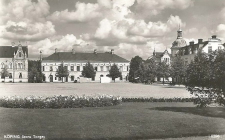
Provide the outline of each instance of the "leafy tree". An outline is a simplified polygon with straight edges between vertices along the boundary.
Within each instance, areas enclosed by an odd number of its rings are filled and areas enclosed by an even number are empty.
[[[145,68],[147,68],[145,64],[143,63],[142,62],[139,66],[138,70],[135,72],[135,75],[139,78],[139,82],[145,83],[143,82],[147,81],[147,69]]]
[[[169,65],[165,62],[163,61],[164,62],[160,62],[157,67],[157,74],[159,77],[163,77],[163,86],[164,84],[165,78],[168,78],[170,73]]]
[[[92,78],[93,79],[95,77],[96,73],[94,69],[93,65],[89,64],[91,63],[89,61],[84,67],[82,73],[83,76],[88,78]]]
[[[29,60],[28,63],[28,82],[32,82],[31,83],[35,82],[40,83],[42,82],[42,79],[43,75],[42,77],[41,66],[41,61],[37,61]]]
[[[7,65],[4,65],[4,67],[1,72],[1,77],[4,78],[4,83],[5,81],[5,77],[8,77],[9,75],[8,69]]]
[[[178,57],[175,57],[171,63],[170,71],[170,75],[172,78],[174,84],[174,79],[178,79],[179,80],[175,82],[179,82],[180,85],[180,79],[184,78],[186,74],[186,65],[184,63],[183,58],[182,60],[180,56],[176,56]]]
[[[67,68],[62,65],[64,64],[61,64],[58,68],[56,72],[56,77],[58,77],[62,79],[62,83],[63,82],[63,78],[66,77],[70,76],[69,75],[69,72]]]
[[[130,65],[129,76],[128,78],[129,82],[134,82],[135,80],[134,79],[136,78],[135,74],[139,68],[139,66],[143,61],[141,57],[137,56],[135,56],[135,57],[131,59]]]
[[[111,66],[111,69],[109,71],[109,75],[107,76],[112,77],[112,81],[113,79],[115,83],[115,79],[122,76],[121,73],[118,68],[117,65],[113,64],[115,65]]]
[[[146,61],[145,62],[146,68],[146,72],[147,80],[151,81],[150,82],[150,83],[154,82],[155,78],[157,75],[157,65],[155,61],[155,60],[154,56],[153,58],[149,59]]]
[[[225,52],[223,51],[219,52],[214,52],[210,54],[200,53],[195,57],[194,61],[190,63],[187,69],[187,74],[186,78],[187,80],[186,84],[187,90],[198,97],[195,102],[195,103],[199,105],[197,106],[204,107],[211,103],[215,101],[221,104],[225,104],[224,99],[224,82],[222,78],[225,78],[224,72],[225,73],[224,65],[225,57],[224,58]]]

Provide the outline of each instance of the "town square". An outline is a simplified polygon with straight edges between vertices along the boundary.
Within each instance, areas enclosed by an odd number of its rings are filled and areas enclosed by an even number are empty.
[[[0,87],[0,139],[17,139],[68,140],[72,139],[87,140],[110,139],[114,140],[147,139],[185,140],[225,140],[225,22],[225,3],[221,1],[197,0],[81,0],[0,0]]]

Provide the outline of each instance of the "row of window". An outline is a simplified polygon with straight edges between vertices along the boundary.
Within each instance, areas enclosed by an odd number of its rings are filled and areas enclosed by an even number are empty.
[[[17,63],[17,65],[15,65],[15,68],[18,69],[23,69],[24,67],[23,63],[19,63],[21,62]],[[12,69],[12,63],[9,63],[8,68],[8,69]],[[6,66],[5,65],[4,63],[1,63],[1,67],[2,69]]]
[[[95,71],[104,71],[103,65],[102,67],[101,65],[99,70],[98,67],[94,67]],[[81,67],[82,67],[83,70],[84,66],[80,66],[76,66],[76,71],[81,71]],[[70,71],[74,71],[74,66],[70,66]],[[110,70],[110,66],[106,66],[106,71],[109,71]],[[49,71],[53,71],[53,66],[48,67],[50,68]],[[42,66],[42,71],[45,71],[45,66]],[[122,70],[123,72],[123,67],[122,66],[119,68],[121,72]],[[129,67],[127,65],[127,71],[129,71]],[[63,66],[67,69],[68,69],[68,66]],[[60,67],[62,66],[58,66],[58,70]]]
[[[22,79],[22,73],[19,73],[19,77],[17,78]],[[10,72],[8,77],[11,79],[12,79],[12,72],[11,74]],[[1,79],[4,79],[4,77],[5,76],[1,75]]]

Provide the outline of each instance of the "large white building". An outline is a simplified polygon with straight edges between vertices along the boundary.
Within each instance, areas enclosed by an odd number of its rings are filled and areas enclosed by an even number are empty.
[[[224,49],[224,45],[220,39],[215,35],[214,35],[206,41],[202,41],[204,40],[199,38],[197,43],[192,42],[194,41],[189,42],[189,45],[187,45],[187,43],[184,38],[183,40],[182,33],[182,31],[179,27],[179,29],[177,32],[177,36],[176,40],[172,43],[171,52],[171,54],[170,55],[166,49],[164,52],[156,52],[154,51],[152,56],[149,58],[155,57],[155,59],[157,63],[165,61],[168,64],[170,64],[173,58],[177,56],[182,56],[180,57],[184,60],[185,64],[190,64],[191,61],[193,61],[198,52],[210,53],[217,50]]]
[[[28,82],[28,50],[27,46],[21,46],[20,44],[17,46],[0,46],[0,58],[1,72],[4,67],[7,67],[7,71],[9,72],[9,76],[7,77],[5,77],[5,82]],[[1,82],[4,82],[4,78],[2,74],[1,77]]]
[[[95,77],[92,81],[100,81],[100,77],[105,77],[109,74],[109,70],[112,65],[116,64],[120,70],[122,74],[122,76],[119,80],[126,81],[129,70],[129,61],[115,54],[114,55],[114,50],[111,50],[111,52],[107,52],[101,53],[96,50],[94,50],[94,52],[85,53],[81,52],[75,52],[74,48],[71,52],[58,52],[56,48],[55,53],[43,59],[41,64],[42,68],[42,72],[44,75],[43,81],[48,82],[60,82],[63,80],[56,76],[56,72],[58,68],[61,64],[69,70],[69,76],[64,78],[63,81],[68,82],[73,82],[82,78],[82,71],[87,62],[90,62],[93,66],[96,72],[96,76]]]

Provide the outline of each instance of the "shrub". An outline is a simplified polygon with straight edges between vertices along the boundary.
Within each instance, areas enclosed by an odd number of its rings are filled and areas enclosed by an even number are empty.
[[[62,108],[72,108],[91,107],[96,107],[111,106],[120,104],[122,100],[121,97],[117,97],[110,95],[104,95],[88,96],[82,95],[84,96],[71,95],[69,96],[57,95],[55,96],[49,97],[35,96],[21,97],[19,96],[5,97],[1,99],[0,100],[0,105],[1,107],[12,108],[55,108],[53,109]]]
[[[149,98],[122,98],[122,102],[193,102],[197,99],[193,98],[155,98],[151,97]]]

